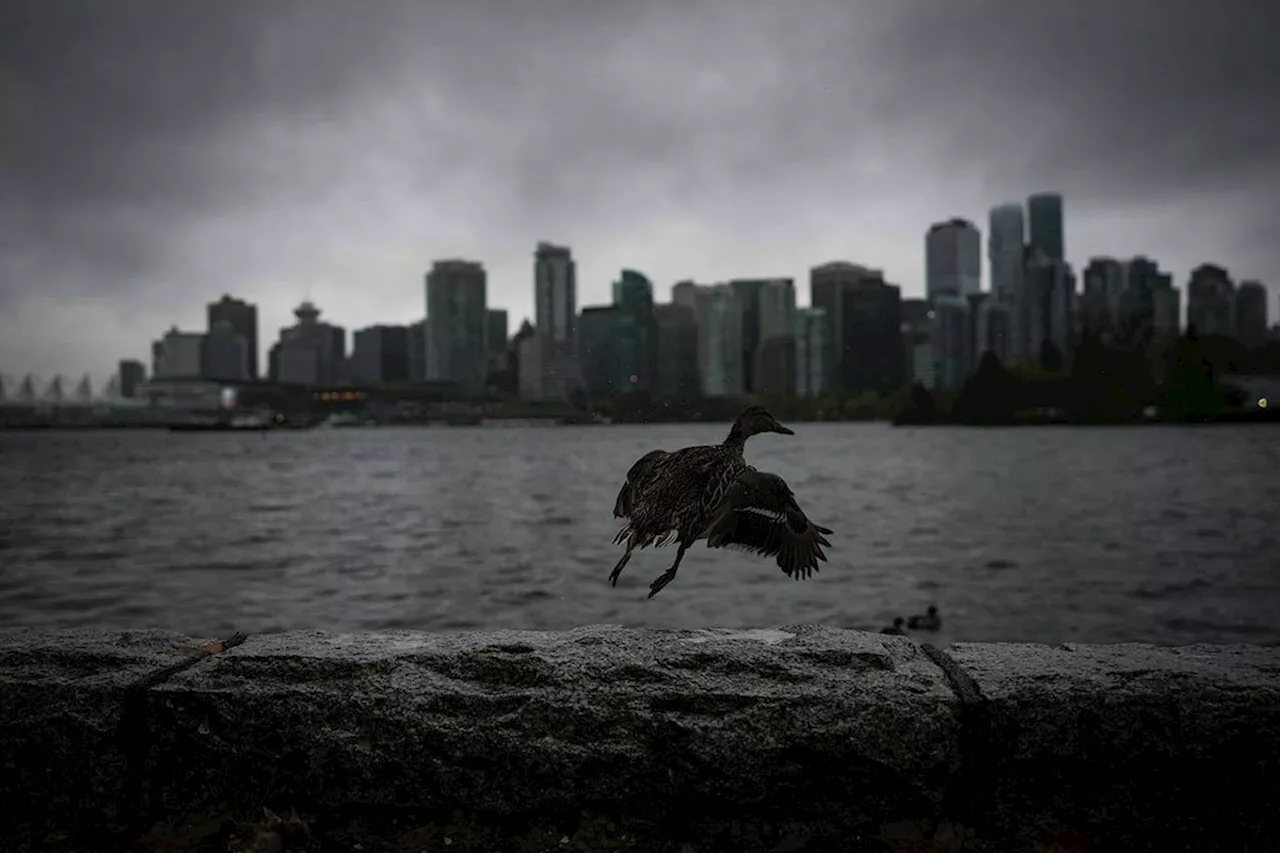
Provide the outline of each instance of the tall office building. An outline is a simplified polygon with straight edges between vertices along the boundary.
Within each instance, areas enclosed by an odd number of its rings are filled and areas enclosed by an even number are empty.
[[[251,361],[250,346],[244,335],[234,327],[229,320],[221,319],[213,322],[205,336],[202,357],[202,367],[201,374],[205,379],[227,381],[243,381],[251,379]]]
[[[795,359],[796,365],[795,392],[798,396],[811,398],[822,395],[827,389],[826,381],[829,374],[825,361],[828,351],[825,339],[829,325],[823,307],[810,307],[795,310]]]
[[[936,373],[933,349],[933,325],[935,314],[928,300],[921,298],[902,299],[901,324],[904,349],[904,383],[918,383],[928,388],[936,387]]]
[[[508,314],[506,310],[489,308],[486,313],[486,347],[489,362],[488,367],[490,371],[505,369],[507,365],[508,341]]]
[[[1063,261],[1050,257],[1036,247],[1028,247],[1026,267],[1024,277],[1023,297],[1019,302],[1020,324],[1025,328],[1023,359],[1032,363],[1040,362],[1045,350],[1045,344],[1050,342],[1064,360],[1069,358],[1075,343],[1075,278],[1070,266]]]
[[[757,306],[755,346],[751,354],[753,366],[750,392],[789,396],[795,393],[797,373],[796,300],[794,281],[789,278],[765,279],[755,295]]]
[[[536,330],[526,318],[512,338],[512,350],[515,360],[516,383],[518,396],[522,399],[532,400],[539,397],[541,386],[541,364],[538,351]]]
[[[1028,197],[1026,206],[1029,225],[1029,243],[1045,254],[1050,260],[1065,261],[1064,210],[1062,194],[1051,192],[1039,192]]]
[[[481,263],[462,259],[436,260],[425,277],[427,314],[426,365],[428,379],[479,386],[484,383],[488,370],[487,272]]]
[[[616,384],[620,376],[618,350],[619,307],[611,304],[596,306],[584,306],[578,319],[577,334],[579,363],[581,367],[584,389],[588,396],[594,398],[609,396],[620,390]]]
[[[1172,285],[1172,275],[1164,274],[1158,279],[1152,295],[1152,321],[1153,337],[1158,340],[1169,341],[1179,337],[1181,328],[1180,315],[1181,310],[1179,289]]]
[[[410,328],[406,326],[375,325],[354,331],[352,352],[349,362],[348,379],[355,383],[404,382],[410,378],[411,361],[410,346]]]
[[[1188,286],[1188,326],[1193,327],[1199,337],[1220,336],[1232,336],[1236,334],[1235,311],[1236,303],[1235,286],[1227,270],[1215,264],[1204,263],[1192,270]]]
[[[428,321],[424,318],[411,323],[408,327],[407,338],[409,381],[416,383],[426,382],[428,376],[427,365],[428,351]]]
[[[613,286],[616,314],[616,375],[614,385],[617,391],[652,392],[657,383],[658,333],[654,310],[653,287],[648,278],[638,271],[624,268]]]
[[[534,256],[535,314],[534,328],[538,351],[539,370],[536,393],[537,399],[566,399],[583,384],[577,358],[577,329],[576,265],[569,248],[542,241],[536,245]]]
[[[129,359],[119,361],[118,370],[119,393],[122,398],[129,399],[135,398],[138,389],[146,380],[146,369],[140,361]]]
[[[810,305],[823,309],[826,319],[828,387],[852,393],[863,391],[893,392],[903,384],[905,365],[903,355],[900,288],[885,282],[881,271],[838,260],[815,267],[810,270]]]
[[[1178,311],[1178,294],[1172,283],[1172,276],[1162,271],[1156,261],[1145,256],[1136,256],[1121,264],[1123,287],[1118,304],[1115,339],[1126,344],[1141,347],[1149,345],[1158,337],[1177,333],[1179,317],[1169,317],[1168,313],[1171,299],[1174,312]]]
[[[1236,318],[1236,337],[1245,347],[1255,348],[1260,346],[1266,341],[1268,326],[1267,291],[1259,281],[1246,280],[1241,282],[1236,292],[1235,314]]]
[[[201,333],[180,331],[175,325],[158,341],[152,345],[152,375],[154,379],[193,379],[200,378],[204,367],[204,349],[205,335]]]
[[[942,295],[963,296],[981,291],[981,236],[979,231],[970,221],[960,218],[953,218],[944,222],[936,223],[928,229],[925,240],[926,268],[926,298],[930,300]]]
[[[727,283],[697,288],[698,362],[703,395],[709,397],[737,396],[745,393],[742,343],[743,317],[742,306],[737,293]]]
[[[698,286],[696,283],[690,280],[683,280],[676,283],[672,286],[672,303],[679,306],[690,309],[696,309]]]
[[[968,361],[970,373],[975,370],[985,354],[990,352],[1003,363],[1009,363],[1015,356],[1012,331],[1015,303],[999,301],[991,293],[978,293],[967,296],[970,326]]]
[[[743,327],[741,334],[744,391],[750,394],[759,390],[756,375],[757,351],[760,343],[761,301],[761,292],[774,279],[736,279],[729,282],[729,286],[733,290],[741,311]]]
[[[1126,287],[1126,270],[1119,260],[1108,257],[1095,257],[1090,259],[1083,272],[1079,316],[1081,332],[1100,335],[1105,339],[1113,339],[1118,336],[1121,326],[1121,310],[1123,297]]]
[[[992,208],[989,213],[988,246],[988,259],[991,281],[991,292],[998,301],[1009,303],[1013,301],[1020,289],[1024,248],[1026,241],[1025,217],[1022,205],[1017,203],[1005,203]]]
[[[946,292],[930,300],[931,312],[930,335],[933,389],[957,392],[962,388],[972,369],[972,324],[969,303],[966,296]]]
[[[698,365],[698,326],[694,307],[674,303],[660,304],[654,306],[655,323],[657,331],[657,393],[667,399],[685,399],[699,396],[701,386]]]
[[[207,331],[212,331],[219,322],[225,322],[244,339],[248,356],[247,368],[248,378],[255,380],[260,378],[259,365],[259,342],[257,309],[256,305],[224,294],[219,301],[207,304]]]

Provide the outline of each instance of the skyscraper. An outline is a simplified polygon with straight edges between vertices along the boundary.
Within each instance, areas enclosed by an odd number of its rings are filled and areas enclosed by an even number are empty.
[[[244,339],[248,355],[248,378],[256,380],[260,377],[259,368],[259,344],[257,310],[256,305],[224,294],[219,301],[207,304],[207,331],[213,331],[218,322],[225,322]]]
[[[698,286],[692,280],[683,280],[676,283],[672,286],[672,303],[679,306],[691,309],[696,308]]]
[[[1168,328],[1171,318],[1167,315],[1171,298],[1177,312],[1177,291],[1172,287],[1172,276],[1161,271],[1157,262],[1145,256],[1135,256],[1121,266],[1123,287],[1118,304],[1115,338],[1125,343],[1145,347],[1158,335],[1176,334],[1179,317],[1172,317],[1172,328]]]
[[[410,378],[410,329],[406,326],[375,325],[355,331],[353,335],[353,346],[349,365],[348,380],[358,383],[401,382]]]
[[[976,369],[982,358],[988,351],[1004,363],[1008,363],[1015,354],[1012,345],[1013,302],[1001,302],[989,293],[978,293],[967,296],[970,324],[970,346],[968,354],[969,371]]]
[[[901,312],[901,325],[904,348],[904,382],[919,383],[929,388],[936,387],[935,365],[932,347],[934,312],[927,299],[902,299]]]
[[[1236,292],[1236,338],[1247,347],[1254,348],[1261,346],[1266,341],[1268,324],[1267,295],[1266,289],[1260,282],[1248,280],[1241,282]]]
[[[589,397],[597,398],[610,395],[619,390],[616,385],[619,376],[618,341],[619,309],[617,305],[584,306],[578,321],[578,353],[583,379],[584,389]]]
[[[486,313],[486,348],[489,359],[489,371],[505,369],[508,341],[508,314],[506,310],[489,308]]]
[[[426,338],[427,350],[426,366],[428,379],[478,385],[483,383],[487,374],[487,275],[482,263],[458,259],[436,260],[426,276],[427,330]]]
[[[682,399],[695,397],[701,392],[698,365],[698,330],[695,307],[674,303],[654,305],[655,321],[657,332],[657,393],[668,399]]]
[[[1024,291],[1019,303],[1020,319],[1027,332],[1022,341],[1024,348],[1022,355],[1027,362],[1038,363],[1047,352],[1045,344],[1051,344],[1063,360],[1069,357],[1075,343],[1075,278],[1069,265],[1062,261],[1049,257],[1043,251],[1029,246],[1024,277]]]
[[[226,319],[219,319],[212,323],[205,337],[202,356],[202,367],[201,374],[205,379],[228,381],[242,381],[250,379],[250,348],[245,336]]]
[[[959,391],[968,377],[972,367],[972,321],[969,303],[966,296],[945,292],[930,301],[931,311],[929,333],[931,347],[933,388],[950,391]]]
[[[153,364],[152,371],[152,379],[192,379],[200,377],[204,365],[203,357],[205,334],[196,332],[182,332],[175,325],[157,342],[152,345]]]
[[[136,390],[146,381],[146,371],[144,366],[141,362],[129,359],[120,361],[118,367],[119,389],[120,396],[127,399],[133,399],[136,395]]]
[[[1120,332],[1121,304],[1126,285],[1124,266],[1117,260],[1109,257],[1095,257],[1090,259],[1083,272],[1083,285],[1080,306],[1080,331],[1113,338]]]
[[[1022,205],[1018,203],[1006,203],[992,208],[989,213],[988,258],[991,280],[991,291],[998,301],[1008,303],[1013,301],[1018,293],[1023,266],[1023,256],[1026,239],[1025,218]]]
[[[1027,217],[1029,221],[1029,243],[1040,250],[1051,260],[1065,261],[1065,248],[1063,198],[1060,194],[1052,192],[1041,192],[1029,196],[1027,202]]]
[[[703,394],[708,397],[736,396],[744,392],[742,334],[743,327],[742,306],[737,293],[727,283],[697,288],[698,360]]]
[[[427,380],[427,370],[428,328],[426,318],[410,323],[407,330],[408,368],[408,379],[416,384]]]
[[[796,303],[794,281],[788,278],[764,280],[756,296],[757,301],[756,344],[750,356],[753,362],[752,379],[753,385],[747,389],[752,392],[784,395],[795,394],[797,374]]]
[[[539,365],[537,397],[541,399],[567,399],[582,383],[577,357],[576,264],[568,247],[558,246],[544,241],[536,244],[534,261],[535,309],[535,334]]]
[[[795,359],[796,363],[795,392],[800,397],[818,397],[826,391],[826,381],[829,373],[824,360],[828,351],[825,341],[828,325],[824,309],[820,307],[798,308],[795,314]]]
[[[1227,270],[1216,264],[1204,263],[1192,270],[1188,286],[1188,326],[1194,328],[1198,336],[1232,336],[1236,334],[1235,311],[1236,303],[1235,286]]]
[[[925,243],[926,263],[926,298],[932,300],[942,295],[963,296],[981,291],[981,236],[977,228],[969,221],[961,218],[953,218],[944,222],[936,223],[927,230]]]
[[[823,309],[827,320],[827,351],[828,387],[841,389],[847,392],[872,391],[891,393],[903,384],[905,364],[901,323],[901,288],[885,283],[882,271],[838,260],[815,267],[810,271],[811,305]]]
[[[748,392],[758,391],[755,376],[756,351],[760,340],[759,334],[760,314],[760,295],[768,280],[764,279],[736,279],[729,282],[729,286],[733,290],[741,310],[743,327],[741,332],[743,376],[743,391]]]
[[[616,314],[616,344],[617,374],[613,383],[616,391],[654,391],[657,379],[657,327],[654,312],[653,287],[648,278],[638,271],[624,268],[614,286]]]

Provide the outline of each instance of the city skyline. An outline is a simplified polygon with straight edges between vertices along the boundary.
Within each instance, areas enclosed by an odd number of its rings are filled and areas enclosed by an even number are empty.
[[[231,3],[192,22],[191,5],[42,8],[0,0],[0,42],[14,82],[0,108],[17,141],[0,155],[0,182],[15,190],[0,200],[0,370],[74,376],[125,355],[146,360],[146,344],[168,328],[203,329],[205,305],[225,292],[258,304],[262,352],[306,296],[349,330],[422,318],[422,277],[435,259],[463,256],[486,265],[490,306],[509,309],[511,331],[533,315],[532,251],[538,239],[571,247],[578,266],[577,307],[606,303],[621,268],[643,271],[665,302],[672,283],[776,276],[794,278],[799,305],[808,304],[808,269],[842,259],[879,268],[909,298],[924,294],[924,234],[931,224],[959,216],[973,222],[983,234],[982,282],[989,287],[988,209],[1048,189],[1066,199],[1066,254],[1078,277],[1088,257],[1148,255],[1184,287],[1192,267],[1219,262],[1236,278],[1264,281],[1274,308],[1280,280],[1279,214],[1264,188],[1277,182],[1265,96],[1277,83],[1270,52],[1247,41],[1270,31],[1264,8],[1084,3],[1069,15],[1046,6],[993,15],[981,2],[943,9],[926,2],[842,12],[817,2],[810,17],[750,4],[601,9],[575,16],[506,10],[525,41],[498,46],[504,31],[480,10],[453,12],[387,3],[376,16],[312,4],[302,17]],[[68,68],[55,57],[74,13],[78,65]],[[1186,63],[1186,54],[1205,55],[1204,33],[1213,32],[1222,62]],[[943,48],[929,48],[940,27],[953,34]]]

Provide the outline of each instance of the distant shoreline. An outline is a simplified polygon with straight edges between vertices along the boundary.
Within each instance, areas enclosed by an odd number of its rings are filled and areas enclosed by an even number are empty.
[[[1211,418],[1196,419],[1154,418],[1132,419],[1079,419],[1063,417],[1020,417],[975,421],[952,420],[944,415],[936,418],[901,416],[893,419],[891,423],[896,427],[1096,427],[1196,426],[1258,424],[1280,424],[1280,410],[1257,409],[1250,411],[1225,413]]]
[[[944,416],[933,417],[903,416],[892,418],[824,419],[790,418],[788,422],[835,424],[880,423],[896,427],[969,428],[1050,427],[1119,427],[1198,426],[1255,424],[1280,424],[1280,410],[1259,410],[1227,413],[1210,419],[1194,420],[1157,418],[1117,420],[1091,419],[1074,419],[1062,417],[1021,417],[980,421],[957,421]],[[64,432],[146,430],[175,431],[170,423],[138,422],[134,423],[22,423],[0,424],[0,432]],[[485,417],[483,423],[524,422],[529,426],[620,426],[686,424],[718,424],[722,421],[710,419],[685,419],[615,420],[611,422],[563,421],[554,417]],[[443,421],[420,423],[395,423],[362,425],[342,428],[361,430],[387,427],[454,428],[461,426],[482,426],[482,424],[449,424]],[[310,432],[318,427],[281,426],[264,428],[207,430],[211,432]]]

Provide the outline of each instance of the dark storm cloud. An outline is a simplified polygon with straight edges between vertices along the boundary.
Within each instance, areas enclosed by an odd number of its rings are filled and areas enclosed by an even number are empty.
[[[1206,252],[1246,274],[1280,280],[1280,253],[1268,240],[1280,223],[1266,184],[1278,182],[1277,52],[1268,44],[1280,6],[1264,2],[977,0],[605,3],[221,0],[0,0],[0,367],[49,371],[144,350],[147,340],[170,322],[195,323],[202,301],[227,289],[259,300],[267,338],[305,287],[317,286],[326,311],[351,324],[421,314],[420,274],[433,255],[476,254],[491,270],[491,300],[527,311],[531,243],[540,238],[570,241],[581,258],[584,302],[600,298],[617,266],[637,263],[663,287],[682,275],[791,274],[829,257],[856,255],[919,292],[922,233],[930,221],[961,212],[981,221],[989,205],[1047,187],[1067,193],[1069,250],[1155,253],[1181,273]],[[56,321],[74,345],[41,334],[71,299],[78,307]]]
[[[1012,167],[1024,181],[1047,173],[1105,194],[1145,194],[1245,184],[1277,173],[1280,121],[1280,52],[1275,51],[1273,35],[1280,23],[1280,4],[1246,2],[1201,3],[1196,0],[1077,0],[1073,2],[978,0],[944,3],[911,0],[911,12],[899,20],[890,37],[905,60],[894,65],[901,86],[915,108],[952,120],[951,149],[980,158],[987,171]]]

